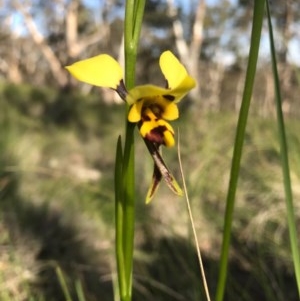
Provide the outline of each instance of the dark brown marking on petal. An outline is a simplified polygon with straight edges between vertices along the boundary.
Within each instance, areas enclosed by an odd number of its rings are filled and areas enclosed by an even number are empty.
[[[164,132],[168,130],[166,126],[160,126],[153,128],[145,137],[147,140],[158,145],[165,145],[164,136]]]
[[[148,105],[143,105],[141,114],[144,121],[148,121],[152,120],[156,121],[161,118],[161,117],[163,110],[158,104],[154,103],[153,105],[153,103]],[[147,109],[150,109],[153,114],[154,114],[155,118],[154,119],[152,115],[151,118],[147,113]]]
[[[153,171],[152,180],[151,186],[149,192],[149,196],[150,200],[152,198],[160,183],[162,178],[162,175],[159,169],[155,163],[154,162],[154,167]]]
[[[167,94],[162,96],[164,97],[164,98],[170,101],[174,101],[175,99],[175,97],[173,95]]]
[[[138,129],[140,129],[144,121],[142,120],[141,120],[137,123]]]
[[[150,121],[151,121],[151,119],[148,115],[144,114],[142,114],[142,120],[143,122]]]
[[[169,87],[169,84],[167,80],[165,78],[165,86],[168,90]]]
[[[152,103],[149,107],[153,113],[157,118],[156,117],[156,122],[158,119],[159,117],[160,119],[163,111],[163,108],[157,104],[155,102],[153,105]]]
[[[145,137],[145,139],[153,143],[158,143],[156,144],[160,145],[164,144],[164,139],[163,139],[164,137],[158,133],[152,132],[148,133]]]
[[[123,79],[121,79],[119,85],[118,84],[115,90],[124,101],[126,101],[126,97],[128,93],[128,92],[125,86]]]

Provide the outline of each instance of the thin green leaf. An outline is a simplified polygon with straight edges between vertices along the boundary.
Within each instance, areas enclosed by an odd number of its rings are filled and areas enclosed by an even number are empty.
[[[69,290],[65,277],[60,267],[58,265],[55,270],[61,287],[66,301],[72,301],[72,298],[70,293]]]
[[[289,164],[288,155],[288,149],[287,145],[284,118],[282,110],[282,102],[279,79],[277,65],[273,33],[272,24],[269,6],[267,1],[267,13],[269,29],[269,33],[271,54],[273,71],[273,75],[275,88],[275,94],[277,117],[280,148],[282,168],[284,184],[285,195],[287,214],[289,234],[291,247],[294,266],[299,296],[300,296],[300,263],[299,244],[297,235],[296,222],[294,210],[292,189],[291,184]]]
[[[264,0],[255,0],[254,5],[254,10],[252,26],[251,40],[248,63],[242,101],[238,121],[233,154],[229,184],[227,195],[223,235],[223,241],[222,245],[218,279],[216,297],[216,301],[222,301],[224,297],[228,266],[228,259],[231,236],[231,232],[237,184],[238,180],[245,133],[252,93],[257,63],[262,26],[264,14],[265,2]]]
[[[120,294],[122,300],[130,301],[132,294],[132,280],[133,258],[134,229],[135,219],[135,175],[134,152],[134,134],[135,124],[128,122],[127,117],[129,107],[128,105],[125,116],[126,120],[125,122],[126,126],[125,141],[122,169],[122,195],[123,199],[122,214],[122,245],[124,268],[124,275],[126,284],[126,288],[120,287]],[[125,8],[124,48],[125,56],[125,81],[127,89],[131,89],[135,83],[135,75],[136,57],[144,10],[145,0],[127,0]]]
[[[135,74],[136,58],[137,50],[141,29],[144,11],[145,4],[145,0],[127,0],[125,10],[125,23],[124,42],[125,50],[124,48],[125,54],[125,80],[126,86],[128,90],[134,87],[135,81]]]
[[[125,269],[126,285],[127,285],[126,292],[127,300],[131,300],[132,280],[133,258],[134,231],[135,219],[135,175],[134,152],[134,132],[135,124],[127,123],[125,143],[122,175],[123,181],[123,186],[122,188],[124,200],[123,201],[123,230],[122,228],[123,242],[124,264]]]
[[[116,251],[117,267],[118,281],[120,289],[120,294],[126,295],[126,282],[124,261],[123,242],[123,210],[124,202],[123,195],[122,176],[122,172],[123,158],[122,149],[121,136],[119,136],[117,143],[116,151],[115,164],[115,172],[114,176],[115,182],[115,243]]]
[[[86,300],[83,289],[81,281],[78,279],[77,281],[76,279],[75,285],[77,296],[79,301],[86,301]]]

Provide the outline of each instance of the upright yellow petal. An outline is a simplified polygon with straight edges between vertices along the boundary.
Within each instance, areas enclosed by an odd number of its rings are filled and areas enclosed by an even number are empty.
[[[166,51],[161,54],[159,63],[163,74],[168,82],[168,88],[173,89],[177,87],[188,75],[186,70],[185,68],[180,62],[173,54],[171,51]]]
[[[77,62],[71,65],[66,67],[66,68],[74,77],[80,81],[93,85],[102,87],[106,87],[116,89],[123,77],[123,72],[121,67],[115,59],[110,56],[106,54],[102,54],[94,57]]]
[[[175,56],[170,51],[166,51],[161,54],[160,60],[160,66],[163,73],[168,83],[169,92],[174,98],[174,103],[179,102],[190,90],[196,86],[196,81],[190,76],[188,74],[185,68]]]

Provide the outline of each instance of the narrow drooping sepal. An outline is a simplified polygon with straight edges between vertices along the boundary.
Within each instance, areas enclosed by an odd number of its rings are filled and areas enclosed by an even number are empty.
[[[152,199],[154,195],[158,188],[162,178],[162,175],[156,164],[154,163],[153,173],[152,180],[151,184],[148,190],[146,197],[146,204],[148,204]]]
[[[159,151],[159,149],[157,145],[151,142],[146,139],[144,139],[146,145],[154,161],[155,165],[153,176],[152,182],[147,194],[146,201],[146,203],[149,203],[153,197],[156,191],[161,178],[163,178],[170,189],[172,191],[176,194],[182,197],[183,193],[183,192],[176,180],[165,163]],[[158,174],[158,170],[161,175],[160,179],[158,175]],[[156,171],[155,169],[156,167],[157,169]]]

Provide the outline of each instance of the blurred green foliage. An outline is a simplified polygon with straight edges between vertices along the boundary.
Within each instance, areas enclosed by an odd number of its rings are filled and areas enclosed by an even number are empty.
[[[83,96],[74,91],[64,91],[2,84],[0,94],[0,273],[1,287],[0,300],[65,300],[61,284],[56,272],[58,266],[62,271],[72,299],[80,300],[76,288],[81,284],[86,300],[112,300],[115,277],[114,257],[114,207],[113,174],[115,146],[118,135],[125,131],[122,127],[124,114],[122,105],[104,104],[97,93],[89,96]],[[248,124],[233,225],[233,245],[230,262],[230,272],[226,300],[297,300],[297,292],[294,280],[288,240],[276,123],[272,116],[262,118],[252,113]],[[137,139],[137,205],[136,248],[134,272],[134,300],[199,300],[203,295],[195,250],[183,199],[174,196],[162,184],[156,197],[150,205],[144,205],[144,199],[152,174],[152,162],[141,139]],[[200,110],[200,104],[191,103],[182,108],[182,119],[174,125],[180,128],[181,157],[210,287],[215,290],[223,221],[225,200],[237,117],[235,112],[225,111],[205,113]],[[300,221],[299,195],[300,166],[299,161],[300,125],[297,119],[288,118],[287,125],[291,168],[295,197],[295,211]],[[171,170],[179,177],[176,148],[162,151]]]

